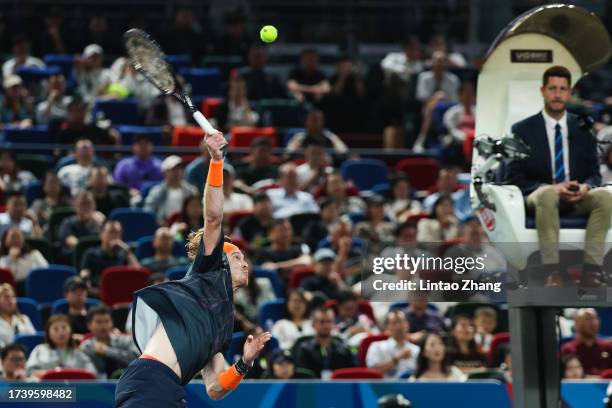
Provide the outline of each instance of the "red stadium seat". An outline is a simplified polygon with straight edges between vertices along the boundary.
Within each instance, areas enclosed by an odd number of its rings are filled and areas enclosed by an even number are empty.
[[[492,338],[491,343],[488,354],[488,366],[493,367],[495,360],[497,356],[498,350],[501,345],[510,342],[510,332],[502,332],[495,334]]]
[[[437,161],[431,158],[423,157],[412,157],[401,160],[396,166],[396,171],[401,172],[406,174],[410,180],[412,187],[416,190],[427,190],[436,183],[440,166]]]
[[[228,222],[229,232],[233,232],[240,220],[254,213],[250,210],[240,210],[238,211],[234,211],[228,214]]]
[[[210,97],[203,100],[201,108],[202,112],[206,118],[214,118],[216,113],[217,108],[224,102],[223,98],[214,97]]]
[[[405,220],[408,222],[413,222],[418,223],[421,219],[429,217],[430,213],[426,211],[423,211],[417,214],[414,214],[410,216]]]
[[[356,368],[347,368],[337,369],[332,372],[331,377],[333,379],[381,379],[384,377],[382,373],[377,370],[361,367]]]
[[[172,146],[185,146],[190,147],[199,146],[200,143],[205,134],[201,128],[193,126],[180,126],[174,128],[172,135]]]
[[[100,298],[107,306],[112,307],[118,303],[131,302],[133,298],[133,293],[138,290],[148,285],[148,280],[150,273],[148,269],[140,267],[128,266],[116,266],[103,269],[100,286]]]
[[[292,269],[289,280],[289,288],[292,289],[298,287],[300,283],[303,279],[314,275],[315,273],[313,268],[308,266],[299,266],[301,267],[296,267]]]
[[[4,268],[0,268],[0,283],[8,283],[12,286],[15,291],[16,288],[16,284],[14,276],[11,270],[9,269]]]
[[[43,375],[39,378],[44,381],[47,380],[94,380],[97,378],[96,374],[84,369],[57,368],[49,370],[42,374]]]
[[[230,138],[229,147],[249,147],[254,139],[261,137],[268,138],[271,142],[273,147],[277,145],[276,140],[276,129],[273,127],[232,127],[230,130]]]
[[[612,379],[612,369],[608,369],[603,371],[600,373],[600,378],[605,379]]]
[[[358,302],[358,312],[367,316],[375,323],[377,322],[372,308],[369,302],[366,300],[359,299]],[[325,302],[325,306],[329,308],[333,308],[337,313],[337,301],[334,299],[329,299]]]
[[[370,335],[364,338],[363,339],[360,344],[358,353],[359,363],[360,367],[366,367],[366,360],[367,352],[370,346],[373,342],[380,341],[388,339],[388,335],[384,334],[379,334],[377,335]]]

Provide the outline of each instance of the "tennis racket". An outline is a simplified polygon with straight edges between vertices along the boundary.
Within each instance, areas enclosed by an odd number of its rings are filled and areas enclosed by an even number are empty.
[[[214,134],[216,131],[207,119],[200,111],[196,109],[190,97],[181,90],[176,79],[173,69],[167,61],[164,53],[156,41],[151,38],[147,33],[139,29],[130,29],[124,33],[123,38],[124,45],[134,67],[139,72],[150,82],[164,94],[173,96],[181,102],[191,113],[194,119],[203,130],[208,134]],[[223,156],[225,156],[227,149],[227,143],[223,148]]]

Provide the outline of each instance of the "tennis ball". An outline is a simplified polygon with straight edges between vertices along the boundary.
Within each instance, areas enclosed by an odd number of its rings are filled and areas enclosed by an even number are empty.
[[[117,83],[113,83],[109,84],[106,90],[107,95],[112,96],[119,99],[127,98],[129,95],[129,91],[126,87],[121,84]]]
[[[260,37],[263,42],[267,43],[271,43],[275,41],[277,37],[278,33],[277,29],[273,26],[271,25],[267,25],[263,27],[262,27],[260,31]]]

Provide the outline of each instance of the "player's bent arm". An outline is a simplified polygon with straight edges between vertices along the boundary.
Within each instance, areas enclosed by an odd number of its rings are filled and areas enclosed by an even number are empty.
[[[205,367],[201,372],[206,391],[209,397],[214,400],[220,400],[233,390],[222,388],[218,380],[220,375],[225,369],[225,359],[221,353],[217,353]]]

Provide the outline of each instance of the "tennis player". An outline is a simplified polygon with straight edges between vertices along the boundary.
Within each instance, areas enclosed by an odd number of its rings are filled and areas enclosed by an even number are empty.
[[[219,400],[237,387],[271,336],[268,332],[255,336],[249,335],[244,346],[242,358],[227,370],[222,352],[228,348],[233,333],[233,290],[248,283],[248,266],[239,248],[223,239],[222,228],[223,202],[223,160],[222,149],[226,142],[222,134],[217,131],[207,135],[206,140],[211,160],[203,198],[204,210],[204,228],[190,235],[188,241],[188,253],[194,262],[183,279],[150,286],[136,292],[133,307],[133,335],[136,345],[143,354],[129,365],[118,382],[115,397],[117,407],[127,408],[186,407],[184,387],[197,372],[201,371],[207,393],[213,400]]]

